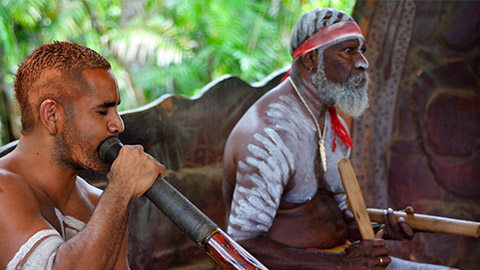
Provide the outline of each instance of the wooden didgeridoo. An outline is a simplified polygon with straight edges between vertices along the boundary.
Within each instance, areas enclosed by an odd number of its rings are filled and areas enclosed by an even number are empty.
[[[371,239],[375,239],[375,234],[372,227],[371,222],[365,203],[364,199],[355,174],[352,166],[349,160],[343,157],[337,163],[338,168],[344,188],[350,207],[360,231],[363,240]]]
[[[402,211],[394,211],[393,213],[396,218],[403,217],[408,225],[412,228],[418,230],[428,232],[434,232],[451,234],[472,237],[480,237],[480,222],[476,222],[443,217],[420,214],[408,214]],[[385,210],[372,208],[367,208],[367,211],[372,221],[379,223],[384,223],[383,214]]]
[[[229,270],[239,270],[268,269],[248,252],[225,233],[210,219],[170,184],[164,179],[158,176],[155,182],[152,186],[144,195],[158,208],[184,233],[194,242],[205,250],[205,252],[224,269]],[[100,158],[105,162],[111,164],[115,160],[123,146],[122,142],[117,137],[109,137],[99,145],[98,150]]]

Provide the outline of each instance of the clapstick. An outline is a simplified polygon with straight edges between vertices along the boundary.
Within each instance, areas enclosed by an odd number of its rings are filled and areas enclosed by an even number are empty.
[[[408,225],[413,229],[428,232],[436,232],[477,238],[480,237],[480,222],[469,221],[444,217],[413,213],[415,214],[409,214],[403,211],[394,211],[393,213],[396,218],[403,217]],[[367,208],[367,211],[371,220],[380,223],[384,223],[383,215],[385,210],[372,208]]]
[[[370,208],[366,208],[365,203],[352,166],[349,160],[345,158],[341,158],[338,162],[338,167],[342,181],[350,206],[360,230],[363,239],[374,239],[374,233],[371,226],[370,220],[380,223],[384,223],[383,214],[385,210]],[[435,216],[420,214],[408,214],[402,211],[394,211],[395,218],[403,217],[408,225],[414,229],[429,232],[437,232],[472,237],[480,237],[480,222],[469,221]]]
[[[169,183],[164,179],[158,176],[151,188],[144,195],[157,207],[184,233],[193,241],[207,252],[213,260],[214,260],[225,269],[268,269],[225,233],[210,219]],[[99,145],[98,150],[101,159],[105,162],[110,164],[114,162],[120,151],[123,146],[122,142],[116,137],[109,137]]]
[[[359,228],[359,230],[363,239],[374,239],[375,236],[367,210],[363,196],[356,177],[352,166],[350,162],[347,158],[341,158],[337,163],[338,168],[348,201],[352,212]]]

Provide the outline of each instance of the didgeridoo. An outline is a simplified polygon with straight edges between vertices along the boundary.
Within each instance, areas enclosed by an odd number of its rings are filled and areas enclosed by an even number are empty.
[[[415,214],[408,214],[402,211],[394,211],[393,213],[396,218],[403,217],[408,225],[412,228],[418,230],[428,232],[434,232],[451,234],[472,237],[480,237],[480,222],[476,222],[443,217],[428,215],[413,213]],[[367,211],[371,220],[380,223],[384,223],[383,215],[385,210],[372,208],[367,208]]]
[[[164,179],[158,176],[155,182],[152,186],[144,195],[156,206],[184,233],[194,242],[205,250],[210,256],[215,261],[224,269],[267,269],[266,267],[226,234],[209,218],[194,205],[170,184]],[[98,148],[99,155],[103,161],[111,164],[115,160],[123,146],[122,142],[117,137],[109,137],[102,142]]]

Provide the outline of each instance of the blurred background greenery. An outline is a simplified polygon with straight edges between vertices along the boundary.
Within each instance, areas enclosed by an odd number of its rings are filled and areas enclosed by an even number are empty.
[[[237,76],[250,83],[261,80],[273,71],[287,66],[291,61],[288,46],[290,31],[300,15],[311,9],[319,7],[333,7],[351,13],[356,0],[163,0],[0,0],[0,146],[20,137],[20,126],[18,106],[13,97],[13,80],[19,64],[38,46],[58,40],[72,41],[96,50],[108,59],[118,80],[122,101],[119,110],[129,110],[146,104],[165,94],[192,96],[209,82],[225,74]]]

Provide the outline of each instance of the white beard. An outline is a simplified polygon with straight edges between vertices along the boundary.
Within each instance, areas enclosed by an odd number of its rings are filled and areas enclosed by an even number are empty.
[[[324,69],[323,53],[319,53],[318,65],[317,72],[312,75],[312,83],[317,89],[317,93],[321,99],[325,102],[328,107],[337,105],[340,110],[355,118],[361,116],[368,106],[368,97],[367,90],[369,83],[369,77],[367,71],[362,71],[355,75],[351,75],[344,84],[334,83],[330,82],[326,77]]]

